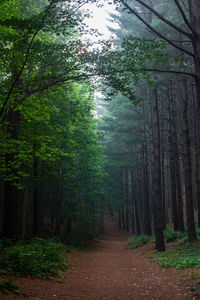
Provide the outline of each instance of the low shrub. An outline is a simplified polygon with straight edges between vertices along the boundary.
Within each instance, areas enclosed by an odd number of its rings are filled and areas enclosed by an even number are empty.
[[[187,244],[188,240],[188,238],[186,234],[185,236],[179,239],[176,244],[179,246],[181,246]]]
[[[169,230],[165,230],[164,235],[164,236],[166,240],[166,242],[170,242],[175,241],[179,239],[181,239],[187,235],[187,233],[185,232],[175,231],[171,229],[167,229]]]
[[[8,247],[6,247],[2,253],[0,260],[0,268],[4,267],[8,271],[13,274],[21,274],[30,275],[35,277],[48,276],[54,276],[58,275],[60,269],[63,269],[67,267],[65,255],[66,252],[65,247],[63,244],[53,242],[52,240],[45,240],[40,238],[36,238],[29,241],[20,241]]]
[[[8,279],[2,282],[0,282],[0,288],[3,292],[10,291],[16,294],[20,293],[19,292],[19,287],[16,282],[12,279]]]
[[[145,244],[152,240],[152,236],[145,235],[141,235],[137,237],[133,237],[135,236],[129,238],[128,241],[128,248],[130,249],[134,249],[138,247],[140,247]]]
[[[200,242],[192,244],[187,243],[182,246],[182,247],[178,246],[161,253],[160,252],[156,253],[156,255],[154,259],[155,262],[164,267],[174,267],[178,269],[182,269],[191,268],[193,267],[200,268],[200,258],[199,254]]]

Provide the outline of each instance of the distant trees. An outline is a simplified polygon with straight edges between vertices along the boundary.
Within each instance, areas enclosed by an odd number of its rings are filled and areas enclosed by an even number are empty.
[[[109,83],[108,95],[111,99],[117,90],[127,97],[132,103],[136,104],[144,121],[144,125],[141,137],[141,146],[134,149],[130,154],[131,158],[136,157],[138,161],[142,161],[144,168],[139,165],[132,170],[132,189],[135,196],[135,220],[133,226],[138,225],[138,235],[147,230],[144,219],[145,207],[147,207],[149,218],[154,220],[154,229],[156,236],[156,249],[164,251],[164,241],[163,230],[171,218],[175,230],[184,230],[184,215],[186,211],[188,234],[188,241],[193,243],[196,239],[194,213],[199,202],[197,194],[199,175],[199,166],[197,157],[199,152],[199,136],[196,130],[199,126],[199,117],[198,72],[194,70],[194,63],[198,56],[196,52],[199,35],[198,30],[194,28],[194,21],[197,11],[191,16],[188,12],[195,4],[195,0],[189,8],[187,3],[181,4],[177,1],[172,1],[171,5],[157,1],[115,1],[120,3],[117,15],[112,16],[118,21],[121,30],[112,30],[118,38],[114,42],[117,47],[112,49],[105,65],[106,70],[112,70],[111,76],[106,75],[106,79]],[[132,125],[137,120],[137,115],[132,114]],[[154,86],[148,87],[144,79]],[[127,115],[127,124],[131,124],[130,120]],[[116,147],[119,143],[115,146],[114,139],[111,146]],[[160,40],[151,38],[156,35]],[[132,169],[130,161],[127,165]],[[142,20],[143,25],[138,26]],[[119,130],[117,126],[113,131]],[[144,99],[139,105],[140,99]],[[188,40],[183,39],[186,35]],[[168,26],[173,27],[171,31]],[[181,75],[175,77],[176,73]],[[120,215],[124,214],[123,209]],[[149,72],[153,72],[150,77]]]

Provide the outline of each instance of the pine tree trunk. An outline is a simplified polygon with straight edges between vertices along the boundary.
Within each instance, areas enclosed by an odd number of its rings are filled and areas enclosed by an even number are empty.
[[[55,231],[55,235],[60,235],[61,229],[61,213],[62,201],[62,197],[61,182],[62,170],[60,166],[59,172],[59,176],[57,184],[57,193],[55,201],[56,201],[56,211],[55,218],[56,224]],[[74,193],[72,193],[72,199],[74,199]]]
[[[183,158],[184,178],[185,188],[186,210],[187,223],[188,231],[188,242],[193,242],[197,240],[196,235],[194,218],[193,201],[192,179],[192,173],[191,158],[190,139],[188,122],[187,111],[188,99],[188,95],[187,82],[184,80],[183,82],[184,96],[183,118],[183,151]]]
[[[121,206],[121,216],[122,230],[125,230],[126,226],[125,225],[125,216],[124,203],[122,203]]]
[[[170,175],[171,190],[172,208],[172,216],[174,229],[176,232],[179,228],[178,212],[177,201],[177,192],[176,181],[175,162],[175,158],[174,139],[174,134],[175,134],[171,128],[175,126],[172,126],[174,122],[173,117],[170,118],[169,131],[169,152],[170,150],[169,157]],[[170,110],[173,111],[173,107],[172,106]]]
[[[39,192],[38,179],[39,181],[38,175],[39,177],[38,168],[38,158],[34,155],[33,154],[34,158],[33,167],[34,185],[34,190],[33,195],[34,193],[33,200],[33,232],[34,236],[35,236],[39,235],[40,231],[40,205]]]
[[[183,164],[184,168],[184,175],[185,189],[186,209],[187,222],[188,230],[188,242],[192,242],[196,241],[196,236],[194,218],[193,201],[192,180],[191,154],[190,145],[189,133],[188,122],[186,118],[184,118],[183,123],[183,129],[184,149],[184,160]]]
[[[131,218],[132,230],[132,234],[135,234],[135,214],[134,207],[133,198],[132,196],[131,207]]]
[[[125,198],[126,214],[126,232],[129,232],[129,200],[128,202],[129,198],[129,192],[128,177],[128,169],[126,168],[124,168],[124,172],[125,186],[124,185],[125,189]]]
[[[135,205],[135,209],[136,225],[136,235],[139,236],[141,235],[141,225],[139,211],[138,202],[136,198],[135,197],[135,202],[134,200]]]
[[[165,160],[166,154],[165,154],[164,137],[165,133],[164,126],[164,120],[162,120],[161,123],[161,186],[162,192],[163,210],[163,228],[166,229],[167,225],[166,208],[165,210],[166,204],[166,192],[165,171]]]
[[[5,179],[4,192],[4,219],[3,232],[3,236],[10,238],[16,239],[20,238],[22,233],[21,230],[21,219],[19,215],[20,208],[19,193],[17,186],[10,181]],[[9,113],[8,117],[9,127],[8,131],[11,139],[16,140],[18,139],[19,114],[17,111],[16,111]],[[16,153],[11,153],[6,154],[6,167],[7,169],[6,174],[8,178],[13,176],[18,171],[14,168],[12,168],[12,165],[15,160]]]
[[[21,236],[20,228],[19,227],[20,223],[20,219],[18,214],[19,208],[19,192],[16,186],[12,185],[9,181],[5,181],[4,192],[4,217],[3,236],[5,237],[13,239],[19,239]],[[11,156],[9,156],[9,162],[11,158]]]
[[[152,233],[151,223],[150,216],[150,199],[149,186],[148,167],[148,148],[147,143],[146,128],[146,124],[144,124],[144,143],[143,156],[142,158],[144,162],[143,173],[143,194],[144,192],[143,201],[144,227],[144,234],[151,235]],[[143,115],[144,113],[144,106],[143,108]]]
[[[150,211],[149,194],[149,188],[148,171],[146,166],[145,166],[143,171],[144,173],[144,184],[143,182],[144,187],[143,192],[144,190],[144,234],[151,235],[152,233],[150,218]],[[147,165],[147,161],[146,159],[146,163]]]
[[[162,194],[161,185],[161,172],[160,151],[160,128],[159,124],[158,105],[157,90],[155,89],[152,96],[153,109],[152,110],[153,115],[152,116],[152,123],[153,141],[154,163],[154,225],[155,231],[156,245],[156,249],[159,251],[164,251],[165,249],[164,239],[163,226],[163,217],[164,219],[163,208]]]
[[[177,193],[178,211],[179,229],[180,231],[184,232],[185,230],[184,226],[183,209],[183,200],[181,184],[180,171],[179,161],[179,157],[178,142],[177,134],[176,132],[174,141],[175,153],[175,169],[176,183]]]
[[[125,230],[126,230],[126,223],[125,208],[125,181],[124,170],[122,167],[122,203],[121,207],[122,207],[121,211],[122,223],[122,229]]]
[[[193,35],[193,41],[192,41],[194,53],[195,75],[196,73],[196,89],[198,106],[198,110],[200,110],[200,5],[199,0],[190,0],[189,2],[188,0],[190,12],[190,19],[191,25],[193,29],[194,34]]]
[[[132,172],[132,188],[133,186],[132,193],[132,199],[134,200],[132,200],[134,204],[136,227],[136,235],[139,236],[141,235],[141,221],[139,207],[138,201],[139,199],[139,195],[138,188],[136,184],[136,180],[135,180]]]
[[[118,211],[118,227],[120,230],[122,226],[121,223],[121,208],[119,204]]]

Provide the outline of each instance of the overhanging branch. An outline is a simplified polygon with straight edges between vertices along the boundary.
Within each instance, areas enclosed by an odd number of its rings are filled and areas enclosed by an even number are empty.
[[[4,111],[5,108],[8,102],[13,90],[15,87],[23,71],[27,63],[28,59],[31,49],[33,43],[36,36],[39,32],[41,30],[41,26],[43,25],[48,13],[48,12],[52,5],[54,1],[52,0],[49,5],[41,21],[41,25],[35,32],[32,37],[27,49],[24,61],[10,89],[4,102],[0,111],[0,117]]]
[[[140,0],[134,0],[146,8],[154,14],[161,20],[172,28],[188,37],[191,39],[192,37],[193,36],[189,33],[183,30],[170,21],[164,17],[150,6],[144,2]],[[129,6],[130,7],[126,2],[125,0],[121,0],[123,4],[125,4]]]
[[[168,70],[156,69],[150,68],[146,68],[143,70],[152,72],[167,73],[176,74],[180,75],[184,75],[192,77],[196,79],[196,74],[188,72],[182,71]]]
[[[194,58],[194,54],[191,52],[177,45],[165,36],[163,35],[155,29],[142,18],[138,13],[123,0],[122,1],[125,7],[129,9],[135,16],[153,32],[160,38],[164,40],[171,45],[182,52],[186,53],[188,55]]]

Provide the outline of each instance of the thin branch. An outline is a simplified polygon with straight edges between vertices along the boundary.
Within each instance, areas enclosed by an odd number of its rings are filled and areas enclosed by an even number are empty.
[[[194,34],[194,33],[193,29],[186,16],[185,13],[182,8],[179,2],[177,1],[179,0],[174,0],[174,1],[182,16],[185,23],[189,29],[190,29],[193,34]]]
[[[171,42],[184,43],[192,43],[192,41],[190,40],[170,40]]]
[[[146,68],[143,70],[148,71],[152,72],[151,71],[155,72],[168,73],[169,73],[181,75],[185,75],[190,76],[196,79],[196,75],[197,74],[193,73],[182,71],[166,70],[156,69]]]
[[[190,56],[194,57],[194,54],[191,52],[177,45],[170,40],[165,36],[161,34],[161,33],[156,30],[141,17],[135,10],[128,5],[122,0],[123,4],[124,2],[125,7],[129,9],[138,19],[142,22],[153,32],[159,37],[167,42],[174,47]]]
[[[40,87],[39,87],[27,92],[24,96],[14,103],[14,105],[9,109],[11,110],[16,109],[17,106],[27,98],[33,95],[48,89],[49,88],[59,84],[63,84],[70,81],[79,80],[85,80],[91,77],[97,75],[95,74],[91,74],[87,75],[83,74],[84,75],[80,75],[72,76],[68,78],[61,78],[48,83]],[[64,77],[64,74],[63,75]]]
[[[139,3],[143,6],[149,10],[154,14],[161,20],[168,25],[173,28],[177,31],[187,36],[191,39],[192,39],[192,35],[189,33],[183,30],[174,24],[164,17],[159,13],[147,4],[144,2],[140,0],[134,0]],[[124,1],[126,0],[121,0],[124,5],[126,4],[130,9],[131,7]]]
[[[36,36],[41,29],[42,24],[43,25],[48,12],[53,3],[53,0],[52,0],[49,5],[43,17],[41,22],[41,26],[37,29],[33,35],[26,52],[25,58],[20,70],[17,75],[8,93],[6,98],[0,111],[0,117],[4,111],[4,110],[11,95],[13,90],[15,87],[27,63],[31,48],[34,40]]]
[[[12,94],[20,94],[26,91],[27,90],[23,90],[19,91],[13,91]],[[0,92],[0,95],[8,95],[8,92]]]

